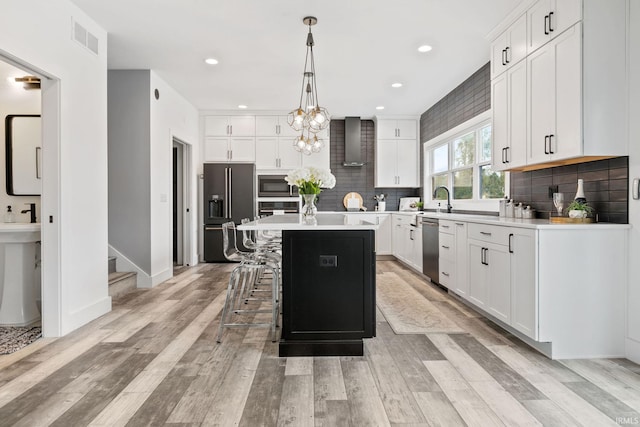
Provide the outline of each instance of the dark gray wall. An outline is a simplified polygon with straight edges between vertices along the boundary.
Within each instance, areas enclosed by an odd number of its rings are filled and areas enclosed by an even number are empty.
[[[434,105],[421,115],[420,124],[420,141],[425,142],[457,126],[491,108],[490,63],[487,63],[478,70]]]
[[[149,213],[150,208],[150,72],[146,70],[113,70],[108,72],[108,194],[109,244],[122,253],[134,263],[146,272],[151,272],[150,235]]]
[[[376,204],[373,195],[383,193],[387,195],[386,210],[398,210],[399,198],[407,196],[418,196],[418,189],[408,188],[374,188],[375,178],[375,128],[373,120],[361,120],[361,154],[366,166],[358,167],[343,167],[345,151],[345,120],[332,120],[330,126],[330,165],[332,173],[336,176],[336,186],[332,189],[324,190],[321,194],[317,205],[319,210],[330,211],[344,211],[343,197],[350,192],[357,192],[362,195],[364,204],[369,211],[373,211]]]
[[[603,160],[526,172],[511,172],[511,197],[517,202],[523,202],[530,205],[538,211],[537,216],[543,218],[548,218],[551,211],[555,212],[552,200],[549,196],[549,186],[558,186],[558,191],[565,194],[565,206],[575,197],[578,179],[583,179],[585,196],[589,205],[593,207],[600,222],[628,223],[628,156],[611,159]]]

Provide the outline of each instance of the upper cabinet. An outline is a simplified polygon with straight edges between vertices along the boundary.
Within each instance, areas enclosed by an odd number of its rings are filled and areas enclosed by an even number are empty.
[[[300,134],[297,132],[288,125],[287,116],[256,116],[256,121],[255,125],[257,137],[285,137],[290,138],[292,143],[294,138]]]
[[[527,15],[525,13],[519,18],[491,44],[491,78],[494,78],[526,57],[527,51]]]
[[[494,170],[514,170],[588,161],[593,159],[628,155],[625,131],[627,127],[626,94],[626,68],[624,63],[626,40],[626,17],[625,0],[539,0],[526,12],[527,52],[526,60],[502,65],[500,45],[504,45],[505,34],[513,36],[519,27],[521,18],[496,37],[492,45],[493,62],[492,69],[502,69],[506,72],[492,72],[493,160]]]
[[[248,136],[252,137],[255,136],[255,130],[256,122],[254,116],[205,116],[205,136],[240,136],[244,137]]]
[[[531,53],[556,37],[582,19],[582,0],[538,0],[527,13],[529,30],[528,43],[528,52]],[[585,2],[589,4],[589,0]]]
[[[377,127],[376,134],[378,139],[410,139],[417,140],[417,121],[409,119],[394,120],[386,119],[378,119],[376,123]]]
[[[203,143],[203,161],[208,162],[255,162],[255,116],[204,116],[204,129],[205,137]]]
[[[389,188],[393,187],[404,188],[420,187],[418,169],[419,156],[418,145],[418,119],[388,119],[376,118],[375,179],[375,186],[379,188]]]

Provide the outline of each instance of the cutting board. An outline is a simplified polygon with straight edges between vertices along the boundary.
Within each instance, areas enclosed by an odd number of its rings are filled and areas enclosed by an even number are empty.
[[[355,209],[360,210],[363,205],[363,198],[359,193],[355,192],[351,192],[346,194],[343,200],[343,205],[347,210],[351,209]]]

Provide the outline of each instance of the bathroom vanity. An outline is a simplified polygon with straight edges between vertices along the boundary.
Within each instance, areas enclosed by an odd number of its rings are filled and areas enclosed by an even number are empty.
[[[41,224],[15,223],[0,223],[0,325],[7,326],[24,326],[32,324],[40,319],[40,313],[37,304],[40,268],[39,269]]]

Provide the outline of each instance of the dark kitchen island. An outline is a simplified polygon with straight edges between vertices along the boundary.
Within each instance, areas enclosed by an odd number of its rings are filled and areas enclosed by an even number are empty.
[[[317,224],[307,225],[298,214],[267,217],[239,227],[254,230],[281,230],[283,239],[282,278],[282,325],[279,356],[314,356],[363,355],[363,338],[375,337],[375,231],[377,225],[347,217],[342,214],[317,214]]]

